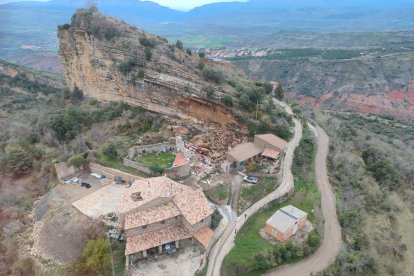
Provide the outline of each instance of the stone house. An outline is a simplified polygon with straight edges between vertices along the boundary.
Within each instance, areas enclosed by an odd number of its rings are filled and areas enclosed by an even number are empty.
[[[139,260],[165,253],[171,253],[181,247],[197,245],[203,249],[208,250],[214,234],[210,227],[213,210],[201,189],[188,186],[178,183],[164,176],[135,180],[130,187],[126,185],[108,185],[74,202],[73,206],[90,218],[101,220],[111,226],[123,231],[126,239],[126,248],[125,252],[127,265],[131,264]]]
[[[180,247],[198,244],[202,249],[207,249],[213,236],[213,231],[209,228],[213,211],[201,189],[191,187],[177,183],[168,178],[163,176],[135,181],[131,188],[123,195],[122,203],[118,210],[123,214],[121,217],[126,238],[126,247],[125,254],[127,258],[127,265],[137,260],[148,258],[149,256],[173,252]]]
[[[307,221],[307,213],[291,205],[279,209],[266,221],[265,228],[265,233],[273,237],[280,242],[284,242],[291,238],[299,230],[304,227]]]

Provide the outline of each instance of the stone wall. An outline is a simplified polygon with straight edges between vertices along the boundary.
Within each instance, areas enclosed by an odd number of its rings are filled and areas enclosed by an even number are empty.
[[[191,163],[188,161],[187,163],[181,166],[176,166],[169,168],[165,169],[164,172],[165,175],[170,178],[177,178],[189,176],[191,168]]]
[[[142,179],[142,177],[131,174],[118,170],[111,168],[105,167],[95,163],[90,163],[89,166],[91,172],[99,174],[104,175],[109,179],[115,181],[115,177],[120,177],[128,183],[133,183],[135,180]]]
[[[134,168],[149,175],[153,175],[153,172],[146,166],[137,162],[133,159],[138,155],[142,154],[155,153],[159,153],[169,151],[177,151],[176,143],[175,139],[170,139],[170,141],[168,142],[148,145],[136,146],[133,147],[128,150],[128,155],[123,160],[124,165]],[[174,175],[179,175],[179,176],[184,174],[186,168],[182,168],[178,167],[179,168],[173,170],[166,175],[174,178]],[[189,173],[185,174],[188,175]]]
[[[127,166],[134,168],[138,170],[147,174],[152,175],[153,173],[149,168],[135,161],[129,160],[128,158],[124,158],[123,161],[124,165]]]
[[[154,153],[158,153],[168,151],[176,151],[176,145],[175,138],[173,141],[171,138],[171,141],[164,143],[153,144],[149,145],[135,146],[129,149],[127,158],[131,160],[133,160],[137,155],[141,154]]]

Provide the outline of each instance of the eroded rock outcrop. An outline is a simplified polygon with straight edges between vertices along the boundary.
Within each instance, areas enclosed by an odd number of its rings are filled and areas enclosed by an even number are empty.
[[[208,82],[199,67],[199,56],[189,54],[177,47],[169,45],[165,39],[148,34],[134,27],[112,18],[101,15],[97,10],[92,8],[88,10],[79,10],[72,18],[71,24],[67,24],[59,27],[58,35],[60,43],[60,49],[59,54],[64,68],[63,72],[68,86],[72,89],[78,87],[88,96],[99,100],[110,101],[121,101],[163,114],[198,121],[209,121],[229,125],[238,125],[232,113],[217,101],[223,93],[235,93],[234,88],[224,82],[218,81],[213,78],[213,82]],[[205,87],[212,85],[215,89],[214,93],[216,101],[211,101],[206,99]],[[209,68],[215,66],[210,63]]]

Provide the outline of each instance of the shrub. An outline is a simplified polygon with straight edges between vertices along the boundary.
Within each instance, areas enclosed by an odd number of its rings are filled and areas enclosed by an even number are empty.
[[[217,71],[211,68],[209,68],[203,70],[203,75],[206,80],[215,82],[215,83],[219,84],[223,81],[224,77],[223,73],[221,71]]]
[[[205,53],[203,52],[199,52],[198,54],[201,59],[204,59],[205,57]]]
[[[78,169],[82,167],[85,163],[85,158],[81,155],[74,155],[68,160],[68,164]]]
[[[151,166],[149,169],[156,175],[161,175],[164,171],[164,169],[158,166]]]
[[[143,79],[145,76],[145,70],[141,68],[138,70],[138,77],[139,79]]]
[[[136,64],[136,63],[135,59],[130,59],[127,61],[123,62],[119,64],[118,69],[123,75],[126,75],[130,73]]]
[[[315,249],[319,247],[320,243],[320,238],[318,233],[314,230],[309,234],[308,240],[307,242],[309,246],[313,249]]]
[[[279,83],[275,91],[275,97],[279,100],[283,100],[284,96],[284,92],[282,84]]]
[[[233,99],[230,95],[226,95],[221,99],[223,100],[221,100],[224,105],[228,107],[232,107],[233,105]]]
[[[152,57],[152,53],[150,49],[148,48],[146,48],[144,52],[145,53],[145,57],[147,61],[150,61]]]
[[[255,163],[248,163],[245,167],[248,172],[255,172],[257,168]]]
[[[201,70],[203,70],[205,66],[205,62],[203,58],[200,58],[198,61],[198,63],[197,68]]]
[[[102,275],[106,273],[109,269],[111,265],[111,259],[109,248],[110,245],[108,240],[105,238],[101,238],[94,240],[90,240],[86,245],[82,252],[81,257],[73,264],[72,269],[77,273],[98,275]]]
[[[140,44],[145,47],[154,48],[157,44],[157,42],[153,39],[149,38],[144,35],[144,36],[139,39]]]
[[[58,29],[62,29],[67,30],[70,28],[70,24],[66,24],[68,23],[61,25],[58,26]]]
[[[209,99],[213,99],[214,97],[214,87],[210,85],[206,86],[203,89],[203,91],[206,93],[206,97]]]
[[[190,49],[186,49],[186,53],[191,56],[192,54],[192,50]]]
[[[220,222],[222,218],[222,216],[218,210],[219,209],[215,209],[212,215],[211,220],[211,229],[214,230],[216,229]]]
[[[114,160],[115,159],[118,157],[118,152],[115,146],[112,142],[110,142],[105,144],[102,150],[102,153],[108,157],[109,157]]]
[[[7,145],[5,149],[5,156],[3,162],[5,167],[5,171],[14,174],[23,174],[27,173],[32,169],[33,165],[33,161],[34,157],[30,151],[28,151],[18,144],[14,145]]]
[[[77,104],[79,104],[84,98],[83,92],[84,91],[80,90],[76,85],[72,93],[71,94],[70,98],[71,98],[72,103]]]
[[[183,50],[183,42],[179,40],[177,40],[175,44],[175,45],[178,49]]]

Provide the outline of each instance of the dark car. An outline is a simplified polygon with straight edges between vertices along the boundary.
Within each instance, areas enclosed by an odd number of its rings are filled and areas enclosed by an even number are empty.
[[[91,184],[84,182],[82,182],[81,185],[81,187],[84,187],[88,189],[91,188]]]

